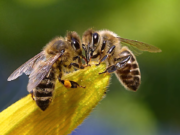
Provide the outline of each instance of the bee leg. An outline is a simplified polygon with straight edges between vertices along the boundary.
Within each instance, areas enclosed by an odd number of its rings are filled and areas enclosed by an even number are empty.
[[[124,68],[127,62],[130,60],[131,56],[129,55],[130,56],[126,56],[122,58],[121,57],[121,61],[113,65],[108,67],[104,72],[98,74],[108,73],[111,73],[117,70],[117,69]]]
[[[71,68],[71,65],[75,66],[77,68],[84,69],[84,65],[83,67],[82,62],[80,56],[75,56],[74,58],[73,56],[73,60],[74,62],[77,58],[78,60],[78,64],[76,63],[72,63],[69,65]],[[82,58],[84,58],[86,57],[82,56]],[[87,60],[85,59],[86,61],[87,63]]]
[[[81,58],[79,56],[75,56],[74,58],[73,56],[73,61],[76,61],[74,60]]]
[[[108,49],[107,55],[106,55],[100,60],[98,64],[96,64],[96,66],[100,65],[100,63],[106,60],[113,51],[115,48],[114,44],[109,50]]]
[[[98,73],[100,74],[107,73],[111,73],[117,70],[117,69],[116,65],[111,65],[113,66],[109,66],[104,72]]]
[[[34,100],[33,89],[30,93],[33,100]]]
[[[58,77],[59,82],[60,82],[67,88],[78,88],[76,87],[86,88],[84,86],[80,86],[77,82],[66,80],[62,80],[60,79],[62,78]]]
[[[127,58],[131,57],[131,55],[126,55],[128,56],[124,56],[119,58],[114,58],[114,61],[123,61]]]
[[[100,60],[102,56],[102,54],[104,51],[106,44],[106,40],[103,40],[103,41],[100,54]]]
[[[79,64],[75,63],[69,63],[71,64],[67,67],[70,68],[73,66],[79,69],[84,69],[84,66],[81,65],[81,67]]]
[[[101,55],[99,52],[98,53],[90,57],[94,59],[96,58],[100,55]]]
[[[97,54],[91,56],[91,58],[95,59],[96,58],[99,56],[100,56],[99,59],[101,59],[102,55],[103,51],[104,53],[105,44],[106,46],[106,41],[104,40],[100,51],[97,52]]]

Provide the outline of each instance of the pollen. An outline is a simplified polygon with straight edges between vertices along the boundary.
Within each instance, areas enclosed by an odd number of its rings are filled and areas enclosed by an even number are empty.
[[[68,88],[71,88],[71,84],[70,81],[66,80],[64,80],[64,86]]]

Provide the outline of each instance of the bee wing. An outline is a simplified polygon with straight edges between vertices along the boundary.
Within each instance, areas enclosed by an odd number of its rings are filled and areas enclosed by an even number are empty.
[[[127,39],[119,37],[118,37],[120,41],[121,44],[129,47],[130,46],[131,46],[140,50],[139,52],[136,53],[142,53],[140,51],[146,51],[155,53],[156,52],[161,52],[161,48],[160,50],[159,48],[152,45],[147,44],[139,41]]]
[[[42,80],[48,73],[50,70],[52,66],[61,55],[61,53],[56,54],[55,56],[47,58],[44,56],[41,57],[39,62],[36,62],[35,66],[34,66],[33,70],[30,75],[29,78],[29,82],[27,88],[27,89],[30,93]]]
[[[21,66],[12,73],[7,80],[10,81],[15,79],[22,75],[24,72],[27,76],[28,75],[32,72],[34,64],[37,60],[43,53],[43,51],[41,52],[40,53],[36,55]]]
[[[127,44],[122,43],[121,45],[124,47],[126,46],[131,50],[134,55],[138,56],[143,53],[143,51],[139,49],[134,46]]]

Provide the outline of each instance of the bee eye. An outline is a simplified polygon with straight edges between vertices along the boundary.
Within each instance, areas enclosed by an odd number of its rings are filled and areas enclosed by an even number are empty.
[[[71,40],[71,44],[75,50],[81,49],[80,48],[80,46],[76,39],[72,38]]]
[[[93,44],[97,44],[99,40],[99,36],[98,33],[94,33],[93,36]]]

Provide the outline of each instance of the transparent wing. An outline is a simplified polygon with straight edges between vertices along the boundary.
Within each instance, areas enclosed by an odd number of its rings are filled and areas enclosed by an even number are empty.
[[[161,48],[160,50],[159,48],[152,45],[147,44],[139,41],[127,39],[119,37],[117,38],[119,38],[122,45],[128,46],[132,46],[133,49],[134,47],[136,50],[140,50],[139,53],[141,53],[141,51],[142,51],[155,52],[153,53],[157,52],[161,52]],[[130,48],[131,48],[131,47],[128,47]]]
[[[143,51],[131,45],[127,44],[121,44],[122,46],[126,46],[131,50],[133,54],[137,56],[143,53]]]
[[[39,57],[43,55],[43,51],[41,52],[40,53],[36,55],[21,66],[17,69],[9,76],[8,81],[14,80],[15,79],[22,75],[24,72],[27,76],[28,75],[32,72],[35,61],[36,62]]]
[[[34,68],[29,77],[29,82],[27,88],[27,89],[30,93],[42,80],[48,73],[50,70],[52,66],[61,55],[59,52],[58,54],[57,54],[54,56],[48,58],[48,60],[45,56],[41,56],[39,59],[39,62],[36,62]]]

